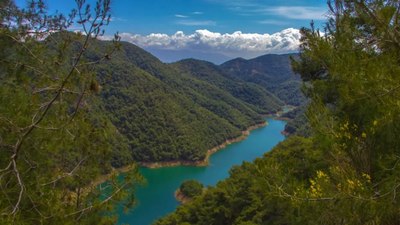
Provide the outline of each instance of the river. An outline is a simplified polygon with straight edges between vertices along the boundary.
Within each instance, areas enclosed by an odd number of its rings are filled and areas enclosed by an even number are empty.
[[[281,133],[285,125],[284,121],[267,118],[268,125],[252,131],[249,136],[245,140],[229,145],[225,148],[217,152],[210,157],[209,165],[205,167],[184,166],[157,168],[158,169],[140,168],[140,171],[147,181],[147,185],[138,187],[135,194],[138,204],[131,210],[127,214],[119,209],[119,219],[118,224],[145,225],[149,225],[157,219],[173,211],[179,204],[174,197],[174,193],[183,181],[190,179],[198,180],[206,186],[210,185],[214,185],[219,181],[228,177],[230,168],[235,165],[239,165],[244,161],[251,161],[269,151],[277,144],[285,138]]]

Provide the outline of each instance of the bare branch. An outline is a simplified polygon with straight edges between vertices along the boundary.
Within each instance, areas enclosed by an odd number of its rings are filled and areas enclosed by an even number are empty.
[[[10,170],[11,166],[12,166],[12,162],[10,162],[5,169],[0,170],[0,173],[3,172]]]
[[[25,189],[24,185],[20,176],[19,170],[18,170],[17,166],[16,159],[13,159],[12,162],[13,166],[13,170],[17,179],[20,189],[17,202],[16,203],[13,208],[12,212],[10,213],[13,215],[15,215],[19,208],[19,206],[21,202]]]

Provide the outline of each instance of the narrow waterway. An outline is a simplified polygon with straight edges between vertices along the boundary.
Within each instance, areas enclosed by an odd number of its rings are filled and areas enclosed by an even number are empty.
[[[147,180],[147,185],[143,186],[137,188],[135,195],[138,201],[137,206],[125,214],[121,209],[119,215],[119,224],[144,225],[149,225],[157,219],[173,211],[179,205],[174,196],[174,192],[184,180],[191,179],[196,179],[206,186],[210,185],[214,185],[219,181],[228,177],[230,168],[235,165],[239,165],[244,161],[251,161],[269,151],[277,144],[285,138],[281,133],[285,125],[284,121],[272,119],[267,119],[268,125],[252,131],[246,140],[229,145],[211,156],[209,166],[203,167],[182,166],[161,168],[155,169],[141,168],[140,171]]]

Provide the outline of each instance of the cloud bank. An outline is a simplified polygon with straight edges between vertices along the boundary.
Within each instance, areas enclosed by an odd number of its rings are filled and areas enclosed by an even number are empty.
[[[240,57],[249,58],[265,54],[274,53],[280,54],[282,53],[297,52],[300,42],[300,33],[298,29],[289,28],[273,34],[243,33],[239,31],[230,34],[228,33],[223,34],[209,31],[207,30],[197,30],[191,34],[186,34],[181,31],[179,31],[172,35],[154,33],[147,35],[142,35],[127,33],[120,33],[121,40],[129,42],[139,46],[145,49],[176,51],[186,51],[215,54],[219,54],[231,58]]]

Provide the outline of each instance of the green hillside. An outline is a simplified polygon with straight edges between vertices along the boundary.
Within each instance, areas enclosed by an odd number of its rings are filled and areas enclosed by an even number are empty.
[[[252,109],[262,114],[276,113],[276,109],[281,107],[284,103],[271,93],[265,89],[265,88],[254,83],[248,82],[242,80],[231,76],[218,66],[206,61],[191,59],[186,59],[174,64],[181,70],[189,75],[212,84],[227,92],[233,96],[245,102]]]
[[[121,133],[125,136],[129,144],[134,159],[138,161],[151,162],[180,160],[197,161],[203,159],[207,150],[224,142],[225,140],[239,136],[248,127],[263,122],[263,117],[259,114],[274,113],[284,104],[273,95],[257,85],[239,80],[230,79],[223,75],[217,67],[211,64],[199,61],[185,61],[175,64],[164,64],[147,52],[131,44],[123,42],[120,51],[116,52],[109,61],[96,67],[98,80],[101,87],[101,104],[106,110],[108,116]],[[99,57],[97,52],[104,52],[109,42],[99,42],[87,56],[92,60]]]
[[[296,58],[298,54],[291,54],[279,55],[270,54],[247,60],[242,58],[238,58],[224,63],[220,66],[229,76],[249,82],[257,84],[263,87],[267,90],[275,95],[281,100],[287,104],[297,106],[301,105],[305,102],[305,98],[300,89],[302,84],[300,76],[294,73],[290,65],[290,57]]]

